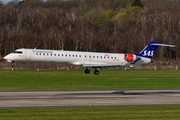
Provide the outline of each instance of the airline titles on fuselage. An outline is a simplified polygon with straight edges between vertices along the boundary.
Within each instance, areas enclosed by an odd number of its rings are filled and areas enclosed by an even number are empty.
[[[53,51],[49,51],[41,50],[33,50],[34,53],[44,53],[49,54],[53,54]]]

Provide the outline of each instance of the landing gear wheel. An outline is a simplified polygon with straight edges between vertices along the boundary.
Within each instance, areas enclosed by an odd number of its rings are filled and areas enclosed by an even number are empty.
[[[90,71],[87,67],[84,72],[86,73],[84,74],[90,74]]]
[[[99,70],[96,70],[95,68],[94,73],[95,75],[99,75]]]
[[[12,70],[14,70],[15,64],[16,63],[12,62]]]

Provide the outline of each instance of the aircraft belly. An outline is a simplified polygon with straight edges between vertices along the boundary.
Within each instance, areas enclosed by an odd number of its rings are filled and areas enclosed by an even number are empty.
[[[114,67],[123,66],[121,67],[127,66],[127,62],[123,60],[121,61],[107,61],[109,60],[103,61],[104,60],[100,61],[94,61],[92,60],[91,62],[87,62],[84,64],[82,65],[85,67]]]

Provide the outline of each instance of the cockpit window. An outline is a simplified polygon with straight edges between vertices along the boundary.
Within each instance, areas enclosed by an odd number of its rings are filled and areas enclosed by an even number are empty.
[[[20,54],[24,53],[22,51],[18,51],[19,55]]]
[[[12,53],[23,54],[23,52],[21,51],[15,51]]]

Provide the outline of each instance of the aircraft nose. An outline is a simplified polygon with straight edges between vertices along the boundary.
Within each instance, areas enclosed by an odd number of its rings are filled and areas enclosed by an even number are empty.
[[[5,56],[4,58],[5,60],[8,59],[8,56]]]
[[[9,54],[8,56],[7,54],[4,58],[6,61],[7,62],[11,62]]]

